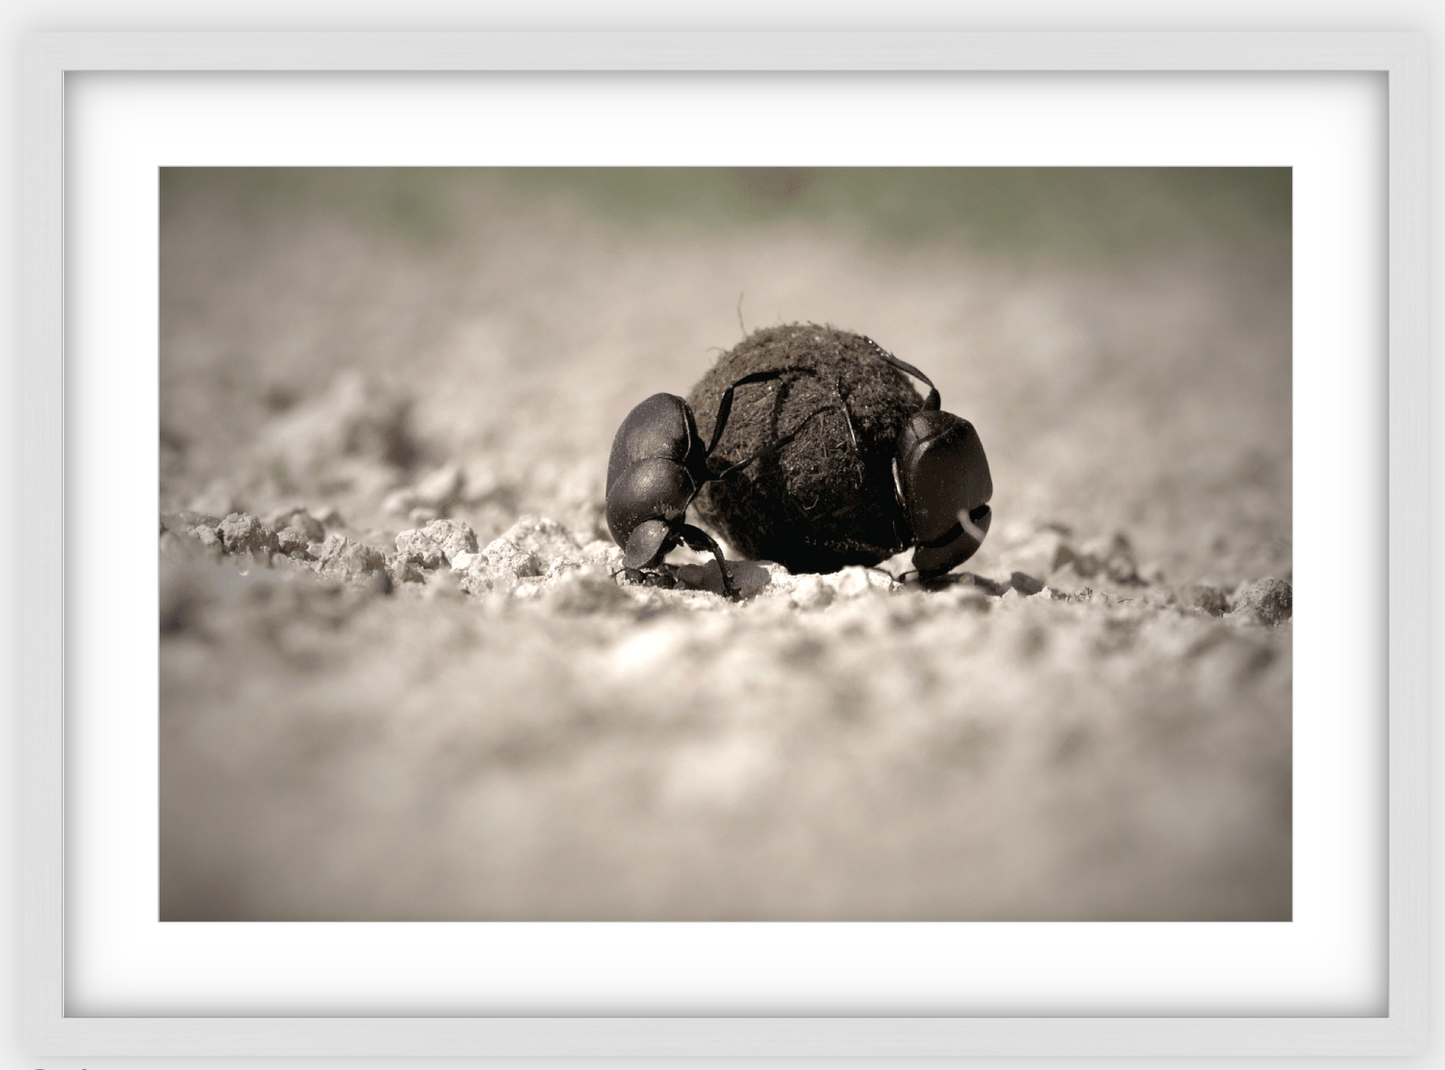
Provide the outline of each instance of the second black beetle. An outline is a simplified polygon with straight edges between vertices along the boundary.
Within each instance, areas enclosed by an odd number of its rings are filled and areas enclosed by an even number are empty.
[[[971,557],[981,545],[991,523],[992,476],[978,434],[970,422],[954,414],[942,411],[940,393],[926,374],[900,360],[865,336],[865,340],[881,359],[928,384],[929,390],[922,409],[912,414],[899,433],[893,467],[897,496],[909,526],[909,536],[898,549],[914,544],[913,565],[924,579],[941,575]]]
[[[734,601],[740,596],[729,578],[723,553],[715,540],[703,530],[686,522],[686,512],[704,485],[725,479],[759,458],[755,455],[714,473],[708,464],[727,424],[737,388],[782,378],[785,373],[771,370],[747,375],[728,385],[719,405],[710,444],[703,446],[692,410],[680,396],[656,393],[635,407],[626,417],[615,436],[609,460],[606,487],[606,519],[613,538],[623,549],[623,566],[630,579],[640,579],[643,570],[657,568],[668,553],[681,542],[697,552],[711,552],[717,560],[725,594]],[[792,440],[790,434],[772,445],[770,452]]]

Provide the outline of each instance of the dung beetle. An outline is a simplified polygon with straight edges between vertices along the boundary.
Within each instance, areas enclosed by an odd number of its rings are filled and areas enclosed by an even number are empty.
[[[745,375],[728,386],[721,399],[710,443],[703,445],[692,410],[683,398],[667,393],[654,394],[633,408],[617,431],[610,454],[606,484],[606,520],[613,539],[623,550],[623,572],[635,580],[642,570],[656,568],[680,542],[697,552],[711,552],[717,560],[725,594],[736,602],[740,597],[728,574],[720,546],[706,531],[685,522],[687,510],[705,483],[721,481],[759,458],[755,455],[714,474],[708,463],[726,426],[737,388],[783,377],[783,371],[771,370]],[[774,451],[795,437],[810,416],[791,434],[781,439],[766,452]]]
[[[867,336],[862,336],[874,353],[889,364],[927,384],[929,391],[922,408],[913,414],[899,431],[893,469],[896,493],[916,546],[912,561],[924,581],[944,574],[973,555],[979,548],[990,526],[992,484],[988,463],[977,432],[969,421],[941,409],[940,392],[923,372],[892,355]]]

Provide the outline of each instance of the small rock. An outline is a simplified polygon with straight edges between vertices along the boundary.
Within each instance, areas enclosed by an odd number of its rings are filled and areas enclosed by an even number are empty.
[[[443,560],[440,546],[422,531],[415,529],[408,529],[399,533],[395,540],[396,551],[401,561],[424,569],[434,569],[439,568]]]
[[[1010,587],[1021,595],[1030,596],[1040,593],[1046,587],[1042,582],[1022,572],[1016,571],[1011,574]]]
[[[378,572],[385,578],[385,557],[379,549],[352,540],[335,532],[326,539],[313,554],[317,559],[317,571],[322,574],[354,583],[372,581]]]
[[[1145,582],[1139,574],[1132,555],[1126,551],[1122,554],[1116,553],[1110,556],[1106,561],[1104,566],[1106,575],[1114,582],[1126,585],[1143,585]]]
[[[456,520],[440,519],[429,522],[423,530],[429,536],[438,542],[443,556],[449,563],[454,559],[464,554],[472,554],[478,551],[478,541],[472,528],[464,522]]]
[[[207,548],[222,548],[222,541],[217,531],[217,527],[205,524],[198,524],[188,529],[188,533]]]
[[[1275,578],[1267,578],[1242,584],[1234,593],[1230,616],[1268,625],[1276,625],[1292,617],[1292,586],[1286,581]]]
[[[1229,607],[1225,593],[1217,587],[1201,584],[1191,584],[1180,588],[1177,593],[1179,604],[1187,608],[1201,610],[1213,616],[1222,616]]]
[[[620,568],[622,564],[622,549],[609,539],[593,539],[583,546],[581,552],[584,561],[605,566],[613,570]]]
[[[806,574],[797,576],[789,600],[799,608],[805,610],[814,610],[824,608],[834,600],[835,594],[834,588],[824,582],[821,577],[815,574]]]
[[[489,567],[489,559],[483,554],[470,555],[465,569],[458,567],[455,574],[458,588],[465,593],[478,596],[490,593],[498,586]],[[510,584],[502,584],[504,590],[515,586],[515,577],[513,576]]]
[[[319,541],[325,538],[325,528],[322,521],[303,510],[293,513],[287,526],[289,529],[297,531],[305,535],[308,541]]]
[[[824,581],[835,593],[838,598],[851,599],[860,597],[874,590],[887,592],[895,585],[890,575],[878,570],[853,564],[827,576]]]
[[[321,541],[325,536],[324,526],[304,508],[294,506],[275,511],[266,518],[266,524],[276,532],[279,538],[283,531],[290,529],[300,533],[305,536],[307,542]]]
[[[305,556],[309,541],[305,533],[294,528],[287,527],[278,532],[276,536],[277,548],[282,554]]]
[[[542,574],[541,564],[535,552],[521,548],[504,536],[493,541],[486,546],[484,554],[489,572],[495,575],[509,576],[514,580],[520,577],[538,576]]]
[[[500,536],[500,541],[505,541],[548,562],[561,558],[578,561],[582,560],[579,546],[562,524],[547,518],[524,515]]]
[[[957,574],[957,583],[962,586],[970,586],[982,590],[987,594],[996,597],[1004,595],[1012,586],[1007,583],[1002,583],[977,574],[965,572]]]
[[[565,559],[558,559],[551,562],[543,577],[544,582],[551,584],[561,577],[571,573],[583,567],[580,561]]]
[[[406,561],[426,569],[438,569],[444,561],[454,567],[467,567],[454,565],[454,558],[474,554],[479,547],[473,528],[461,521],[436,519],[429,522],[422,529],[408,529],[398,534],[395,542],[397,553]]]
[[[218,532],[226,552],[235,555],[246,553],[259,554],[268,553],[276,549],[275,535],[252,513],[231,513],[218,525]]]
[[[1127,585],[1142,584],[1129,540],[1120,532],[1108,538],[1098,537],[1086,541],[1075,554],[1073,565],[1079,575],[1088,579],[1102,570],[1111,581]]]
[[[441,574],[435,571],[429,571],[403,553],[385,555],[384,566],[394,586],[400,586],[406,583],[425,583],[429,577]]]

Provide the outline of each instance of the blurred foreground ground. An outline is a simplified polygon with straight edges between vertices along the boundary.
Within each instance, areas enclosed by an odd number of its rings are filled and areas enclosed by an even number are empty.
[[[1288,172],[775,172],[165,172],[161,183],[161,916],[168,919],[1287,919],[1291,912],[1291,350]],[[659,389],[683,395],[747,327],[811,320],[869,334],[935,379],[947,407],[977,425],[994,471],[993,531],[955,584],[927,592],[862,569],[798,578],[763,562],[740,567],[748,599],[734,606],[707,589],[717,577],[676,552],[686,589],[619,588],[601,509],[611,435],[633,404]]]

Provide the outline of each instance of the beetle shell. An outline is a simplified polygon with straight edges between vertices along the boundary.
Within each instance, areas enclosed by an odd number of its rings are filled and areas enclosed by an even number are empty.
[[[699,439],[694,419],[683,398],[660,392],[637,404],[622,423],[614,439],[608,465],[606,518],[612,538],[628,551],[624,560],[629,569],[653,565],[666,540],[640,537],[635,547],[629,545],[635,530],[647,520],[680,520],[686,511],[675,503],[690,501],[706,474],[705,447]],[[657,545],[645,561],[633,562],[634,555],[655,541]]]
[[[904,427],[898,439],[897,466],[900,495],[909,504],[908,518],[916,539],[923,543],[934,541],[958,523],[958,513],[972,510],[987,503],[992,494],[991,476],[980,440],[972,424],[950,412],[926,411],[915,414]]]
[[[637,527],[647,521],[670,522],[684,518],[687,504],[695,494],[696,484],[687,469],[675,461],[664,458],[645,458],[625,469],[609,489],[607,523],[615,541],[627,548]],[[626,567],[645,567],[650,561],[634,564],[629,561]]]
[[[608,465],[607,486],[609,491],[617,478],[635,463],[647,459],[668,458],[688,468],[691,455],[695,452],[700,455],[704,448],[699,438],[692,413],[682,398],[668,393],[657,393],[636,405],[624,420],[614,438]]]

